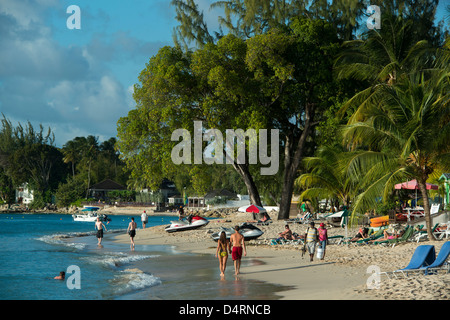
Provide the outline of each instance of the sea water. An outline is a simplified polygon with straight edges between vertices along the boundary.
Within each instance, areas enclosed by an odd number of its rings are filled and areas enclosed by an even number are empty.
[[[93,222],[83,222],[73,221],[72,215],[54,214],[0,214],[0,300],[10,299],[15,300],[68,300],[145,299],[276,299],[275,293],[283,288],[258,281],[235,279],[230,275],[233,270],[231,262],[227,271],[230,277],[225,281],[219,277],[218,263],[214,256],[215,244],[212,240],[211,255],[196,255],[177,251],[175,247],[167,246],[136,245],[135,251],[131,251],[129,244],[115,243],[114,236],[125,232],[131,216],[110,216],[111,222],[106,226],[109,232],[105,232],[102,246],[98,246]],[[175,217],[167,216],[149,216],[147,227],[168,224]],[[75,280],[70,280],[72,273],[66,273],[66,280],[54,280],[60,271],[68,271],[69,266],[76,266],[79,271]],[[247,264],[259,263],[255,260],[245,259],[241,269]],[[79,281],[79,288],[70,285],[69,282]],[[136,215],[135,220],[140,226],[140,217]]]
[[[71,215],[55,214],[0,214],[0,299],[111,299],[134,290],[158,284],[160,280],[152,275],[139,272],[127,271],[127,267],[130,263],[140,260],[151,259],[156,256],[149,253],[137,253],[129,251],[129,247],[125,245],[115,245],[111,242],[98,248],[94,222],[74,222]],[[67,271],[68,267],[73,265],[79,267],[81,289],[69,289],[66,282],[52,279],[62,271]],[[130,216],[111,216],[111,222],[106,225],[108,230],[105,237],[125,231],[130,221]],[[149,226],[168,223],[172,217],[153,217],[149,220]]]

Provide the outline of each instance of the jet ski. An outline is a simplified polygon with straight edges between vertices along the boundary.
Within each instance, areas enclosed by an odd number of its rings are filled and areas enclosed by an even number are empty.
[[[244,236],[244,240],[248,241],[249,240],[255,239],[261,236],[264,232],[255,226],[251,224],[244,222],[239,227],[239,233],[243,235]],[[229,228],[221,227],[222,230],[211,235],[214,241],[218,241],[221,231],[225,231],[227,239],[229,239],[231,235],[235,232],[234,228]]]
[[[165,227],[165,231],[170,233],[179,231],[190,230],[194,229],[199,228],[208,224],[209,222],[208,220],[202,217],[190,215],[185,218],[180,220],[175,221],[171,221],[171,224]]]

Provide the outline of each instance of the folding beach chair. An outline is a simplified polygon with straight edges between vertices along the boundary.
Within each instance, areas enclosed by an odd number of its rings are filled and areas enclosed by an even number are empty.
[[[304,216],[300,218],[300,223],[305,224],[307,224],[311,222],[312,220],[312,213],[308,212],[304,215]]]
[[[343,242],[344,236],[342,235],[338,235],[334,236],[328,237],[328,244],[341,244],[342,240]]]
[[[444,239],[444,236],[447,240],[450,235],[450,222],[449,220],[446,224],[446,228],[447,227],[445,230],[436,232],[434,233],[437,238],[438,236],[440,240]]]
[[[385,240],[376,241],[373,243],[377,245],[380,244],[392,244],[393,248],[395,245],[395,244],[409,240],[412,236],[414,232],[414,228],[410,226],[407,226],[403,234],[400,238]]]
[[[416,249],[412,257],[410,262],[407,267],[394,271],[393,274],[400,273],[405,276],[408,276],[408,272],[416,270],[424,266],[430,265],[436,260],[435,247],[432,245],[419,245]]]
[[[418,242],[416,243],[420,242],[421,239],[424,239],[428,237],[427,231],[419,231],[418,233],[414,235],[414,241]],[[437,228],[439,225],[439,223],[436,223],[432,229],[432,233],[434,234],[435,233]]]
[[[367,238],[355,241],[355,243],[360,244],[365,244],[370,241],[377,240],[385,235],[384,234],[385,227],[379,227],[381,228],[372,234]]]
[[[450,270],[450,263],[449,259],[450,253],[450,241],[446,241],[442,246],[437,257],[433,263],[427,266],[424,266],[419,269],[424,272],[426,274],[433,273],[437,271],[442,269],[447,270],[448,274]]]
[[[396,274],[400,273],[404,276],[408,276],[408,272],[416,271],[420,269],[421,267],[431,265],[435,260],[435,249],[433,245],[419,245],[416,249],[409,263],[405,268],[396,270],[391,272],[382,272],[379,274],[386,274],[390,279],[389,274],[393,275],[397,278]]]

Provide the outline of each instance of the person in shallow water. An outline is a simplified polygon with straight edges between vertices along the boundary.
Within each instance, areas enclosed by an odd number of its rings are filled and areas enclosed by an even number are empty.
[[[230,242],[226,237],[226,232],[222,231],[219,238],[215,256],[219,258],[220,277],[224,277],[225,273],[226,265],[228,257],[228,253],[229,251],[231,255],[231,246]]]
[[[55,276],[54,279],[59,280],[64,280],[65,278],[65,272],[63,271],[61,271],[59,275],[60,276]]]
[[[134,239],[134,238],[136,234],[136,229],[137,225],[133,217],[132,217],[127,229],[128,235],[129,233],[131,243],[130,247],[133,251],[135,246]]]
[[[239,226],[235,226],[235,233],[234,233],[230,236],[230,240],[232,247],[232,258],[234,263],[235,271],[235,275],[239,275],[240,274],[240,270],[241,262],[242,255],[246,256],[246,250],[244,238],[238,231],[239,231]]]
[[[101,219],[97,217],[97,221],[95,223],[95,227],[97,231],[98,245],[99,246],[100,246],[102,241],[103,235],[103,226],[105,229],[105,231],[107,231],[106,226],[99,220]]]

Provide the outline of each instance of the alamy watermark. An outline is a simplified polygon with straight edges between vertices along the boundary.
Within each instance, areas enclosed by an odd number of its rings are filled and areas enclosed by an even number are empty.
[[[76,289],[81,289],[81,271],[79,266],[75,265],[71,265],[67,268],[66,273],[66,275],[71,274],[67,279],[66,282],[67,288],[71,290]]]
[[[75,5],[69,5],[71,6],[67,7],[66,13],[71,14],[68,18],[67,17],[66,24],[67,28],[71,30],[74,29],[81,29],[81,10],[79,6]]]
[[[242,129],[226,129],[225,134],[225,155],[224,152],[224,140],[222,132],[217,129],[208,129],[204,131],[201,121],[194,121],[193,146],[194,151],[193,164],[202,164],[203,162],[207,164],[224,164],[224,158],[226,164],[233,164],[235,160],[237,164],[246,164],[246,139],[248,139],[248,164],[257,164],[259,159],[259,163],[263,165],[270,165],[267,167],[261,167],[260,172],[261,175],[273,175],[277,173],[279,168],[279,129],[270,129],[270,156],[268,153],[268,129],[259,129],[258,135],[255,129],[249,129],[245,131]],[[187,164],[192,164],[192,140],[191,133],[186,129],[177,129],[172,132],[171,141],[181,141],[173,147],[171,154],[171,158],[174,164],[178,165],[182,163]],[[204,142],[210,142],[204,151],[202,146]]]
[[[380,271],[380,267],[376,265],[371,265],[367,268],[366,273],[370,274],[366,282],[367,289],[380,289],[381,280]]]
[[[367,14],[371,14],[368,18],[366,22],[366,25],[369,30],[376,29],[381,29],[381,11],[379,6],[375,5],[371,5],[367,8],[366,12]]]

